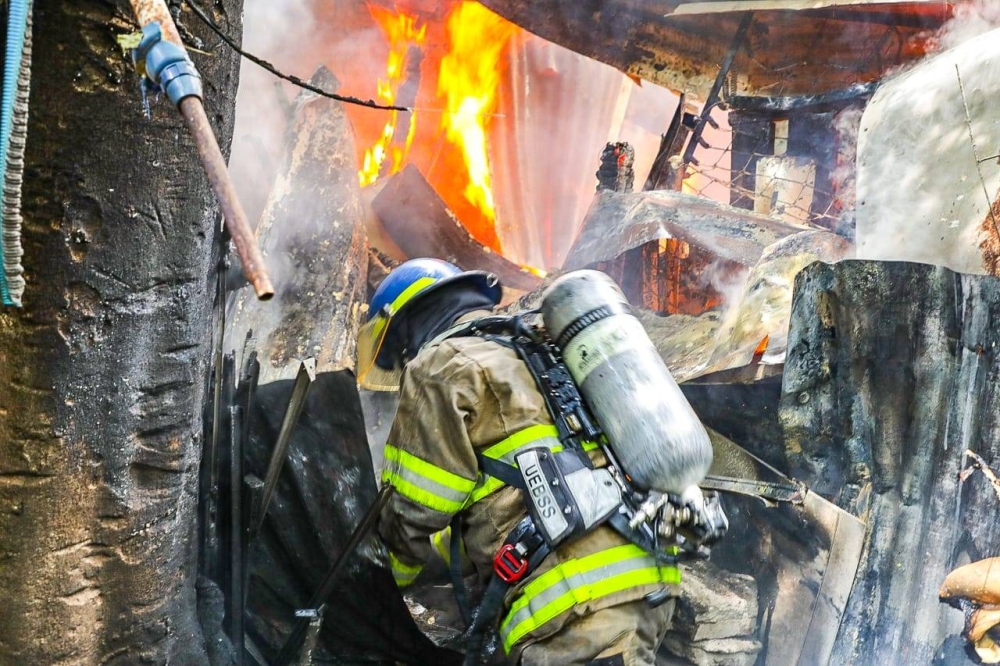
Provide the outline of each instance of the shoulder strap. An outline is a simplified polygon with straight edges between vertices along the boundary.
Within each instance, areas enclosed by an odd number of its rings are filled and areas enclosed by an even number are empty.
[[[518,468],[503,461],[487,457],[478,452],[476,456],[480,469],[483,473],[495,478],[510,486],[523,490],[525,486],[523,479]]]

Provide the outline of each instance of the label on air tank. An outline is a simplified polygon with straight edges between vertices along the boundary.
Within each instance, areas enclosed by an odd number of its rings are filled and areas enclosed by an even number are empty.
[[[566,346],[563,352],[564,361],[578,384],[582,384],[590,373],[605,361],[626,350],[650,345],[649,339],[641,323],[631,315],[619,314],[602,319],[586,328],[575,336]]]

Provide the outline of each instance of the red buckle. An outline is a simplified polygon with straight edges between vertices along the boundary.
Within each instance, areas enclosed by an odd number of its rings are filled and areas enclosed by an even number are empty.
[[[515,544],[504,544],[495,555],[493,564],[495,572],[502,581],[509,584],[515,583],[521,579],[526,574],[529,563],[527,559],[523,558],[517,550]]]

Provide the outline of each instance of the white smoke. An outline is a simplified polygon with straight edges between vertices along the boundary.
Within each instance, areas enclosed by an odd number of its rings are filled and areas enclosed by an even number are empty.
[[[945,50],[959,45],[971,39],[1000,26],[1000,0],[967,0],[955,6],[953,18],[943,25],[932,39],[938,50]]]

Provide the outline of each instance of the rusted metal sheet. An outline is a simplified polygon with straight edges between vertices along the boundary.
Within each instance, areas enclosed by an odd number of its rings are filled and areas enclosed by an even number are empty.
[[[279,290],[271,304],[258,304],[242,291],[231,305],[231,326],[227,333],[227,348],[241,348],[248,331],[253,330],[261,364],[261,383],[295,376],[301,359],[315,357],[317,372],[353,368],[355,336],[367,293],[367,252],[364,216],[359,189],[353,131],[341,103],[304,91],[295,102],[295,115],[288,129],[288,142],[257,233],[275,273],[280,276]],[[310,79],[313,84],[333,91],[338,81],[323,67]]]
[[[492,251],[475,240],[447,207],[416,167],[409,165],[400,172],[392,176],[372,202],[372,208],[390,237],[409,258],[433,257],[449,261],[466,270],[485,270],[496,274],[504,286],[529,292],[540,284],[540,278]]]
[[[573,0],[482,0],[487,7],[534,34],[612,66],[628,74],[704,99],[714,82],[720,65],[747,9],[758,12],[733,65],[728,94],[810,95],[879,79],[887,73],[926,54],[928,37],[951,15],[951,2],[875,3],[790,0],[685,3],[667,0],[642,1],[610,0],[597,4]]]

